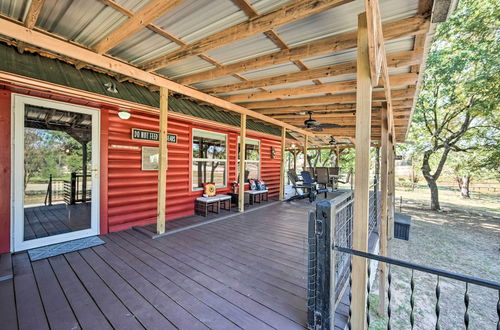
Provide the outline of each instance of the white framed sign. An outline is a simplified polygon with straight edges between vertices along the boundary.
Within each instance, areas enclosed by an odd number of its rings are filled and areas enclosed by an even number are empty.
[[[158,170],[159,168],[159,148],[157,147],[142,147],[142,165],[141,167],[143,171],[151,171]]]

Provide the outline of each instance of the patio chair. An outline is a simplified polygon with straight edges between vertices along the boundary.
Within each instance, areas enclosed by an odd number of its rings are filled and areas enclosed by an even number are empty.
[[[314,195],[312,199],[312,201],[314,201],[318,193],[324,193],[325,198],[327,198],[328,189],[325,187],[326,188],[321,188],[317,187],[317,182],[313,180],[313,179],[310,172],[306,171],[302,171],[301,174],[303,181],[305,185],[310,185],[314,188],[310,189],[314,192]],[[311,202],[311,197],[310,200]]]
[[[319,185],[323,185],[326,188],[328,188],[328,186],[332,186],[332,189],[334,185],[331,179],[330,178],[328,171],[328,168],[324,167],[320,167],[316,169],[317,175],[317,182]]]
[[[287,202],[298,199],[304,199],[309,198],[310,202],[314,201],[315,197],[315,186],[310,184],[306,184],[301,180],[300,180],[295,171],[296,170],[289,170],[287,173],[289,179],[292,185],[292,188],[295,189],[296,194],[286,200]],[[298,190],[299,189],[300,189],[304,191],[301,195]]]

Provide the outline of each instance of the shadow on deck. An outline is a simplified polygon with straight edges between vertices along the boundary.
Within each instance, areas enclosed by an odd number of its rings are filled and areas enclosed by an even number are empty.
[[[263,207],[219,221],[206,224],[153,240],[133,229],[101,236],[107,244],[30,263],[27,253],[12,255],[14,277],[0,282],[0,323],[3,329],[93,328],[100,329],[176,329],[227,329],[234,328],[257,329],[303,329],[306,323],[307,253],[307,212],[314,207],[305,200],[288,203],[269,203],[269,207]]]

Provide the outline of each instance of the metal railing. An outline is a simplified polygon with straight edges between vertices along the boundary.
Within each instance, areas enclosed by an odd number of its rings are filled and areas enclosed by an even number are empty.
[[[309,216],[308,235],[308,325],[319,324],[325,325],[329,323],[330,316],[326,317],[323,315],[330,315],[329,310],[335,310],[339,304],[346,290],[349,286],[349,280],[351,256],[331,249],[333,241],[344,247],[352,248],[354,194],[351,190],[339,191],[339,195],[330,200],[318,202],[316,208],[316,212],[311,212]],[[373,199],[370,205],[371,220],[370,233],[378,227],[380,213],[377,208],[378,201],[373,191],[371,194]],[[320,296],[326,292],[333,298],[327,301]]]
[[[89,189],[90,185],[86,181],[91,177],[91,173],[87,174],[85,178],[83,174],[79,174],[72,171],[70,180],[64,180],[64,200],[67,204],[72,205],[78,203],[87,202],[91,200],[91,189]]]
[[[387,280],[388,284],[387,289],[388,298],[387,311],[388,320],[387,329],[391,329],[391,318],[393,313],[391,304],[393,275],[391,269],[394,266],[404,267],[411,270],[410,289],[410,307],[409,320],[412,330],[415,325],[415,271],[436,275],[435,296],[435,303],[434,310],[436,319],[435,326],[436,330],[440,329],[440,318],[441,308],[440,304],[441,290],[441,278],[446,278],[456,280],[465,283],[465,288],[463,300],[464,306],[463,324],[465,329],[469,329],[470,321],[470,314],[469,310],[470,300],[469,285],[472,284],[498,291],[497,310],[497,319],[496,328],[500,330],[500,283],[463,275],[447,271],[386,257],[335,245],[334,250],[351,256],[353,255],[388,264]],[[371,272],[370,262],[368,262],[367,273],[369,279]],[[370,313],[366,313],[368,327],[370,324]],[[370,306],[370,300],[367,299],[366,308],[369,312]],[[353,314],[349,305],[349,315]],[[350,320],[348,322],[348,328],[351,329]],[[369,285],[367,289],[369,295]]]

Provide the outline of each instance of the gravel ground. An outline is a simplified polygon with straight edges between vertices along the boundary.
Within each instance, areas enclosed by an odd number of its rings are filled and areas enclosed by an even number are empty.
[[[500,282],[500,219],[494,217],[472,215],[468,212],[460,211],[432,212],[425,206],[415,201],[406,200],[401,211],[412,216],[412,223],[409,241],[394,239],[390,242],[391,257],[448,271],[493,281]],[[454,280],[440,279],[440,313],[439,324],[441,329],[465,329],[464,320],[465,306],[464,301],[465,283]],[[469,308],[470,322],[469,329],[497,329],[497,304],[500,292],[470,284],[469,289],[470,303]],[[414,311],[415,325],[414,329],[434,329],[436,322],[435,304],[436,300],[435,291],[437,276],[414,272],[415,288],[415,307]],[[411,271],[397,267],[392,267],[392,297],[391,306],[392,312],[391,323],[392,329],[410,329],[410,287]],[[387,329],[387,318],[376,316],[374,307],[371,313],[372,317],[371,329]],[[379,298],[376,279],[370,298],[373,307],[377,305]]]

